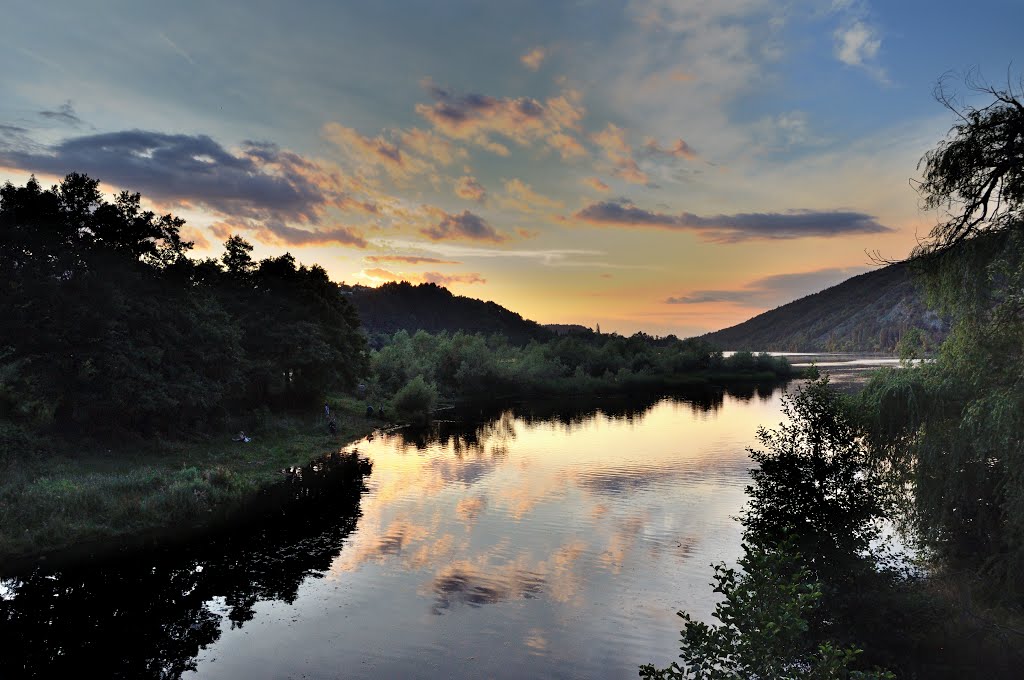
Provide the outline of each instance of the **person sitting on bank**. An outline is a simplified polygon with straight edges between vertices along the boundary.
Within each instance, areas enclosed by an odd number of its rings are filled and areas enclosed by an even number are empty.
[[[236,436],[231,440],[237,442],[249,443],[252,439],[244,433],[245,432],[240,430]]]

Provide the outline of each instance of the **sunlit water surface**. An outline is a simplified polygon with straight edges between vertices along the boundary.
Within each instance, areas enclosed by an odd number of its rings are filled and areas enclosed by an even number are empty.
[[[0,604],[20,613],[8,615],[7,641],[18,644],[17,663],[44,676],[49,670],[90,663],[102,676],[143,677],[147,674],[210,678],[630,678],[641,663],[669,664],[678,654],[679,609],[708,620],[716,599],[709,585],[714,561],[734,562],[740,553],[740,526],[734,518],[743,506],[750,447],[759,425],[774,426],[781,420],[779,386],[732,393],[716,391],[644,401],[613,399],[577,404],[537,402],[456,415],[426,431],[384,433],[351,446],[374,466],[363,491],[334,492],[330,484],[302,493],[308,510],[278,512],[274,518],[190,548],[158,551],[113,563],[49,574],[43,570],[4,582]]]

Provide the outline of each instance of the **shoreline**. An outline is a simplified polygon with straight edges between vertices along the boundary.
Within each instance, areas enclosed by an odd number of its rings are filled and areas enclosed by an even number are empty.
[[[286,470],[305,466],[325,455],[338,453],[377,430],[401,426],[392,421],[363,415],[361,400],[349,396],[332,399],[338,432],[327,434],[324,416],[278,416],[254,432],[250,443],[231,441],[231,434],[206,435],[186,440],[139,440],[114,448],[61,439],[43,440],[48,448],[64,451],[9,458],[0,483],[0,576],[15,573],[40,562],[69,563],[157,542],[183,540],[209,533],[236,521],[262,492],[284,482]],[[802,370],[791,376],[756,374],[690,375],[653,379],[651,383],[583,391],[522,391],[504,396],[508,398],[542,397],[552,399],[592,396],[669,393],[679,390],[801,379]],[[477,397],[468,394],[457,397],[452,404],[470,403]]]
[[[357,414],[356,400],[347,398],[335,411],[339,429],[334,435],[327,433],[323,415],[308,417],[282,416],[254,433],[249,443],[231,441],[231,434],[207,435],[188,440],[158,440],[127,444],[118,449],[88,445],[81,451],[69,440],[47,441],[63,452],[8,459],[0,485],[0,577],[39,563],[65,563],[165,540],[177,540],[208,533],[235,521],[263,492],[285,482],[287,470],[304,467],[323,456],[341,452],[389,422]]]

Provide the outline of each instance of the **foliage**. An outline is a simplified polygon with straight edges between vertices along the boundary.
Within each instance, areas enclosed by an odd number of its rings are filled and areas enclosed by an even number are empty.
[[[880,493],[881,484],[863,441],[861,428],[848,413],[842,395],[831,389],[827,375],[802,386],[795,394],[783,396],[782,410],[787,419],[774,430],[759,428],[757,438],[765,450],[750,450],[751,458],[758,465],[749,472],[754,483],[746,489],[750,499],[742,520],[748,534],[769,545],[777,545],[790,537],[816,579],[835,579],[865,558],[879,531],[879,520],[887,514],[884,498]]]
[[[758,429],[758,439],[766,449],[749,451],[757,466],[750,471],[753,483],[746,489],[751,501],[741,517],[745,539],[738,571],[721,565],[715,566],[716,591],[724,596],[713,614],[721,623],[713,626],[693,620],[687,613],[679,612],[685,622],[681,640],[682,661],[660,670],[650,665],[641,668],[641,677],[673,679],[780,678],[893,678],[889,672],[856,670],[861,652],[851,641],[868,636],[880,621],[857,600],[866,588],[882,587],[880,601],[893,592],[888,575],[880,575],[870,548],[885,510],[878,480],[862,442],[862,432],[842,396],[830,388],[827,375],[814,380],[783,398],[783,412],[788,419],[774,430]]]
[[[640,333],[627,338],[616,334],[565,335],[546,342],[531,342],[522,348],[511,343],[502,336],[486,336],[461,332],[430,334],[422,330],[412,335],[403,330],[396,333],[371,355],[373,390],[381,396],[393,395],[417,375],[436,385],[439,393],[449,398],[520,393],[583,393],[662,389],[714,380],[767,380],[794,375],[787,359],[763,354],[738,353],[727,358],[707,343],[699,340],[680,340],[674,337],[656,338]]]
[[[924,166],[923,179],[918,188],[927,209],[945,209],[947,217],[936,225],[918,248],[916,254],[922,256],[941,252],[980,233],[1010,229],[1021,220],[1024,205],[1024,78],[1014,87],[1011,81],[1004,90],[987,84],[974,72],[965,78],[968,88],[992,100],[981,108],[965,104],[947,86],[948,79],[941,80],[935,91],[936,98],[958,118],[948,136],[922,158],[920,164]]]
[[[657,669],[652,665],[641,666],[640,677],[661,680],[748,680],[756,678],[796,678],[820,680],[894,678],[893,674],[879,671],[867,672],[850,669],[861,651],[851,647],[840,648],[828,641],[815,646],[808,635],[808,615],[817,607],[823,593],[789,542],[770,548],[747,543],[738,570],[720,564],[715,566],[715,591],[723,596],[713,612],[720,625],[710,625],[694,620],[686,612],[679,612],[685,623],[682,632],[680,662],[674,662],[667,668]]]
[[[253,262],[250,245],[238,236],[229,237],[223,262],[188,258],[192,243],[181,239],[182,219],[143,210],[140,194],[120,193],[109,203],[102,198],[97,180],[71,173],[58,185],[46,191],[32,178],[23,188],[7,183],[0,190],[0,345],[0,416],[30,425],[96,433],[189,431],[223,423],[226,415],[273,403],[304,404],[320,398],[327,390],[350,388],[368,367],[365,345],[354,311],[320,267],[298,266],[290,255]]]
[[[391,406],[395,413],[400,419],[416,423],[422,423],[429,420],[437,400],[437,392],[435,387],[425,381],[421,375],[417,375],[395,394],[391,401]]]
[[[968,78],[967,84],[991,100],[980,108],[964,105],[941,83],[937,97],[958,116],[948,138],[923,157],[924,179],[919,188],[926,207],[944,209],[947,213],[915,252],[914,264],[926,281],[931,302],[954,318],[954,327],[934,361],[912,369],[879,373],[862,394],[862,410],[872,415],[870,444],[875,455],[888,466],[891,486],[897,491],[910,487],[914,493],[905,495],[910,520],[927,546],[948,564],[965,565],[979,571],[1001,595],[1024,596],[1020,575],[1024,569],[1024,384],[1024,207],[1024,105],[1020,86],[997,89]]]

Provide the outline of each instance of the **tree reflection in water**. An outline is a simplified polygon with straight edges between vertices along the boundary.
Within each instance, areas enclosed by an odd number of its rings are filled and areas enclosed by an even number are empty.
[[[175,678],[194,668],[198,651],[218,640],[224,619],[237,628],[253,618],[256,603],[270,599],[293,603],[301,583],[308,577],[321,577],[341,550],[344,539],[356,528],[365,476],[372,470],[369,462],[353,453],[330,455],[306,467],[290,470],[287,481],[267,491],[244,514],[248,519],[197,542],[136,551],[123,557],[56,571],[40,567],[21,577],[0,581],[0,635],[6,651],[0,657],[0,677],[73,677],[90,668],[104,678]]]

